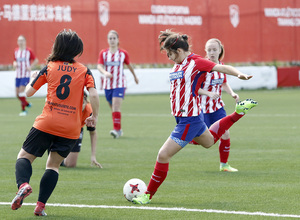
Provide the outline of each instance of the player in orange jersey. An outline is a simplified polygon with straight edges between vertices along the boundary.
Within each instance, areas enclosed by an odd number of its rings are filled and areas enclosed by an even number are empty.
[[[38,200],[34,213],[36,216],[45,216],[45,204],[52,193],[58,180],[58,173],[61,162],[66,158],[79,137],[80,133],[82,108],[84,88],[85,86],[89,92],[93,114],[86,119],[86,126],[95,127],[97,122],[99,106],[99,99],[94,80],[91,72],[88,68],[74,60],[75,57],[82,54],[83,50],[83,44],[76,32],[69,30],[62,30],[56,37],[51,53],[47,59],[47,65],[38,74],[34,73],[31,81],[26,88],[26,95],[30,97],[44,84],[48,82],[47,96],[47,100],[43,109],[42,114],[37,117],[18,155],[15,168],[16,181],[19,189],[16,196],[12,201],[11,208],[15,210],[21,207],[23,200],[33,191],[29,183],[32,173],[32,164],[37,157],[42,157],[46,150],[50,151],[46,165],[46,170],[40,182],[40,188]]]
[[[61,165],[61,166],[70,167],[76,167],[78,158],[82,143],[83,135],[83,128],[85,124],[85,119],[91,115],[92,115],[92,109],[91,105],[88,100],[88,95],[85,91],[84,94],[83,104],[82,111],[82,118],[81,131],[80,136],[75,145],[72,149],[68,156],[64,160]],[[102,165],[96,160],[96,157],[97,136],[96,128],[87,126],[87,130],[88,130],[90,134],[91,146],[91,166],[95,165],[96,166],[102,169]]]

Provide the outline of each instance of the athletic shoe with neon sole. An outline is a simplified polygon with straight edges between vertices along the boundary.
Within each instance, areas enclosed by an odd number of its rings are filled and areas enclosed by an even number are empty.
[[[47,214],[45,212],[45,204],[41,202],[37,202],[37,203],[36,207],[34,211],[34,215],[39,216],[47,216]]]
[[[259,104],[255,101],[251,99],[246,99],[246,100],[238,102],[236,105],[235,110],[236,113],[241,114],[246,114],[249,110]]]
[[[140,204],[142,205],[150,203],[151,199],[150,201],[150,194],[144,194],[146,193],[142,194],[133,199],[132,202],[136,204]]]
[[[12,201],[11,206],[12,210],[16,210],[21,207],[24,199],[32,193],[32,189],[31,186],[27,183],[23,183],[19,188],[19,189],[16,196],[15,197]]]
[[[228,163],[224,164],[226,165],[220,164],[220,171],[225,172],[238,172],[238,169],[231,167]]]
[[[29,104],[25,107],[30,108],[32,107],[32,103],[27,103]]]

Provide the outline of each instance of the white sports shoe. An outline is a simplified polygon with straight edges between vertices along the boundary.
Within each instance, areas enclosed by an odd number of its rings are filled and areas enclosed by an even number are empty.
[[[122,136],[123,136],[123,132],[122,129],[120,130],[116,131],[118,130],[112,130],[110,131],[110,135],[112,135],[114,139],[115,138],[116,139]]]
[[[19,116],[27,116],[27,111],[21,111],[23,112],[19,113]]]

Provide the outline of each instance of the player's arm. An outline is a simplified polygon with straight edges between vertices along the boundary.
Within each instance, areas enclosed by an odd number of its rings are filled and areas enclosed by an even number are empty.
[[[35,67],[38,63],[38,58],[35,58],[33,62],[31,63],[30,68],[30,69],[34,69],[32,68]]]
[[[129,69],[133,76],[136,84],[140,83],[139,82],[139,81],[136,75],[132,66],[130,65],[132,64],[127,64],[128,69]]]
[[[104,65],[103,64],[99,64],[98,63],[97,68],[101,74],[102,74],[106,77],[108,78],[112,78],[112,74],[105,70]]]
[[[91,165],[95,165],[99,167],[100,168],[102,168],[102,165],[101,164],[97,162],[96,158],[96,154],[97,138],[97,133],[95,129],[93,129],[88,132],[90,132],[91,146]],[[88,128],[89,130],[89,127]]]
[[[212,72],[213,71],[221,72],[226,74],[235,76],[239,78],[240,79],[244,80],[248,80],[252,78],[253,76],[245,74],[241,72],[237,69],[229,65],[223,65],[217,64],[212,68]]]
[[[230,85],[226,82],[225,83],[224,82],[222,86],[224,90],[225,91],[235,99],[237,103],[239,100],[239,95],[233,91]]]
[[[17,61],[15,59],[13,62],[13,68],[16,69],[17,67]]]
[[[88,127],[95,127],[98,119],[99,105],[99,97],[96,88],[90,87],[89,89],[88,87],[90,101],[92,108],[93,114],[87,118],[85,122]]]
[[[27,84],[25,91],[27,97],[29,97],[33,96],[36,92],[37,90],[33,88],[31,84],[32,84],[33,81],[37,78],[38,74],[38,72],[36,71],[32,73],[31,76],[30,82]]]
[[[198,94],[201,95],[205,95],[213,99],[216,99],[220,97],[219,94],[211,92],[208,91],[200,88],[198,91]]]

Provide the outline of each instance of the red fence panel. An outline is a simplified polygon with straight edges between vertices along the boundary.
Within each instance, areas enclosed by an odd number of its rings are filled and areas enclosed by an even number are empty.
[[[288,68],[277,68],[277,71],[278,83],[277,87],[293,87],[300,86],[300,67],[294,67]]]

